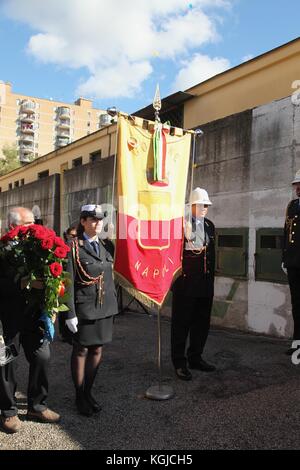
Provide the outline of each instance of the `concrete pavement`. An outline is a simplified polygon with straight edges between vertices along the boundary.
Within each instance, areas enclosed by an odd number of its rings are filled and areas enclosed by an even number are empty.
[[[177,379],[170,361],[170,323],[168,319],[162,319],[163,382],[174,388],[175,398],[161,402],[143,398],[148,387],[157,383],[156,347],[157,341],[157,317],[136,313],[127,313],[116,318],[113,342],[105,347],[103,362],[99,370],[94,394],[104,406],[102,412],[91,418],[82,417],[77,414],[74,404],[74,396],[69,367],[71,347],[57,339],[52,347],[49,406],[62,414],[62,419],[59,425],[42,424],[24,421],[22,429],[17,435],[7,435],[0,430],[0,449],[153,449],[159,450],[200,449],[300,449],[300,400],[299,383],[300,365],[295,367],[284,353],[290,341],[212,329],[208,340],[205,358],[217,366],[217,371],[211,374],[194,371],[192,382],[184,382]],[[22,354],[18,367],[20,415],[22,419],[26,411],[26,382],[29,368]]]

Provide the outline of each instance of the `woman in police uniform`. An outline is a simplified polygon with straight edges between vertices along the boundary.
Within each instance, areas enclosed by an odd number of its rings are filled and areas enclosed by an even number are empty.
[[[91,416],[94,412],[98,412],[101,408],[91,393],[92,388],[101,359],[102,345],[112,340],[113,316],[118,313],[116,294],[112,273],[114,249],[112,242],[106,239],[99,238],[97,234],[101,232],[103,227],[103,220],[107,213],[103,212],[100,205],[86,205],[81,208],[80,221],[77,231],[77,237],[72,242],[69,256],[67,269],[71,277],[71,286],[69,290],[69,297],[66,324],[73,334],[73,348],[71,360],[72,377],[76,392],[76,405],[80,414]]]

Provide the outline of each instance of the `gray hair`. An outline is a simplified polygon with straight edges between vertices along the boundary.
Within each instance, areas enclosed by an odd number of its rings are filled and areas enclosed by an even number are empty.
[[[13,209],[8,212],[8,220],[7,218],[8,227],[10,227],[12,225],[16,226],[20,225],[21,220],[21,216],[19,212]]]
[[[14,207],[9,210],[8,215],[8,227],[22,225],[28,216],[32,219],[32,224],[34,221],[34,216],[31,210],[27,208],[23,207]]]

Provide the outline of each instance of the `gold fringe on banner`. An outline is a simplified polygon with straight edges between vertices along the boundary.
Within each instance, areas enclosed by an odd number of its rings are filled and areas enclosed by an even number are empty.
[[[169,290],[166,294],[161,303],[156,302],[145,294],[139,291],[124,277],[121,274],[114,271],[113,277],[116,282],[123,288],[133,297],[135,298],[147,307],[152,309],[161,310],[164,305],[167,296],[169,292]],[[173,279],[173,283],[182,273],[182,268],[179,268],[174,274]]]

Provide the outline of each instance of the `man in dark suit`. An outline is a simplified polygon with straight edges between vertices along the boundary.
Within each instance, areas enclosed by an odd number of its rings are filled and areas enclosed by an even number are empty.
[[[187,360],[190,368],[208,372],[214,371],[215,367],[204,361],[202,355],[209,332],[214,290],[215,244],[215,228],[213,223],[206,218],[208,206],[212,204],[206,191],[197,187],[191,194],[192,216],[192,223],[187,223],[185,233],[182,273],[173,286],[171,337],[171,347],[172,361],[178,378],[185,380],[192,380],[192,375],[187,367]],[[186,358],[185,351],[188,334],[189,336],[189,345]]]
[[[41,315],[40,305],[38,301],[34,304],[29,304],[22,292],[26,284],[21,281],[16,282],[17,268],[5,259],[0,258],[0,318],[3,328],[4,338],[6,345],[13,344],[18,352],[21,343],[30,366],[27,396],[28,406],[27,418],[50,423],[58,422],[60,418],[59,414],[49,409],[46,404],[48,392],[48,368],[50,357],[49,341],[43,339],[44,335],[43,324],[39,319]],[[8,433],[17,433],[22,426],[17,414],[18,410],[15,395],[17,385],[16,376],[17,359],[0,368],[0,408],[1,412],[0,421],[3,429]],[[10,228],[20,225],[26,226],[34,223],[34,215],[28,208],[16,207],[9,212],[8,223]],[[33,287],[43,296],[44,290],[41,281],[34,281]]]
[[[292,312],[294,324],[293,340],[295,341],[300,340],[300,169],[296,174],[292,184],[295,190],[297,198],[292,200],[288,205],[286,211],[286,216],[284,228],[284,241],[283,246],[282,269],[287,275],[290,289],[292,306]],[[299,346],[295,345],[296,346],[292,346],[287,352],[288,355],[292,355]]]

